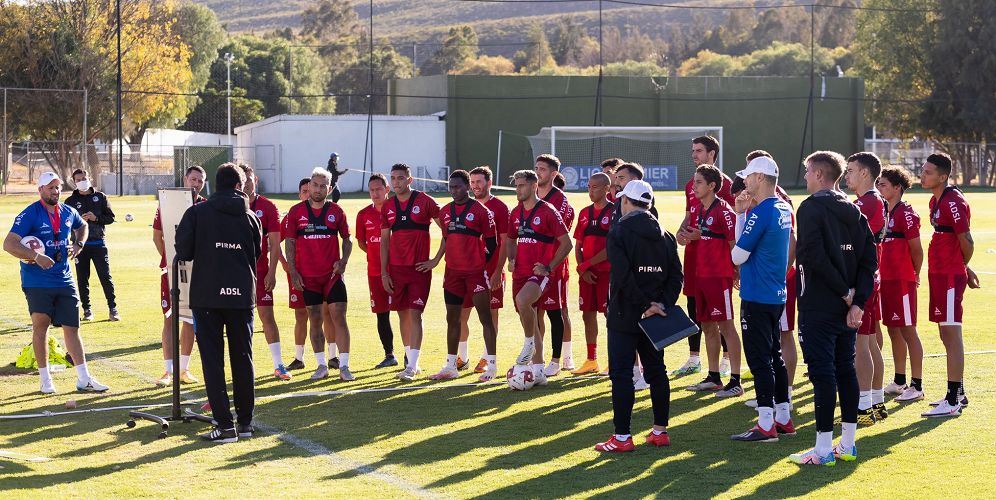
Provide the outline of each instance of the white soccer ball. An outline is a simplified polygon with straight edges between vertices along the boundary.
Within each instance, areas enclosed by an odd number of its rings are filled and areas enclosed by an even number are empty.
[[[125,220],[129,222],[133,221],[134,219],[133,215],[129,213],[125,215]]]
[[[28,235],[24,237],[20,240],[21,244],[39,254],[44,254],[45,250],[44,243],[40,239],[35,236]],[[22,262],[30,264],[35,263],[34,259],[28,260],[22,259]]]
[[[532,388],[535,382],[532,367],[528,365],[513,365],[507,372],[506,377],[509,388],[516,391],[526,391]]]

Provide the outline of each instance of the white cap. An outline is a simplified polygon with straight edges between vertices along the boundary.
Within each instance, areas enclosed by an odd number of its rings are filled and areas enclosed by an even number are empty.
[[[632,200],[651,204],[654,198],[653,191],[653,187],[647,182],[640,180],[629,181],[619,195],[624,196]]]
[[[748,176],[755,173],[760,173],[778,178],[779,169],[775,161],[771,158],[764,156],[760,156],[750,161],[743,170],[736,172],[736,176],[744,179]]]
[[[61,180],[59,176],[55,172],[48,171],[41,174],[38,179],[38,188],[46,186],[52,182],[56,180]]]

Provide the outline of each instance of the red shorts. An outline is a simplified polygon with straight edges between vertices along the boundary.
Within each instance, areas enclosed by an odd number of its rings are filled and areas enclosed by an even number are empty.
[[[302,277],[304,290],[301,294],[305,305],[310,306],[335,303],[342,303],[347,302],[347,295],[342,276],[334,273],[330,273],[326,275],[318,277]]]
[[[579,277],[579,310],[583,312],[594,312],[605,313],[607,309],[607,305],[609,286],[609,271],[592,271],[595,278],[595,284],[590,284]]]
[[[863,312],[862,321],[857,331],[857,335],[875,335],[875,324],[879,322],[882,318],[882,313],[880,299],[880,281],[876,275],[872,293],[866,302]]]
[[[450,294],[458,297],[462,297],[462,308],[470,308],[473,304],[473,298],[475,294],[483,292],[488,292],[490,289],[487,277],[487,272],[484,270],[477,270],[465,271],[446,268],[444,272],[444,280],[443,289]]]
[[[710,322],[729,321],[734,320],[732,304],[732,278],[706,277],[696,277],[695,294],[696,316],[699,322]]]
[[[780,331],[786,332],[795,330],[796,309],[796,292],[797,288],[796,283],[796,271],[794,265],[788,272],[786,276],[786,283],[787,293],[785,307],[779,322]]]
[[[929,300],[930,320],[942,326],[947,325],[961,325],[963,313],[962,303],[967,283],[967,275],[939,274],[929,274],[928,277],[930,302]]]
[[[491,297],[490,306],[492,310],[495,310],[503,308],[503,300],[505,287],[505,283],[506,277],[503,271],[500,276],[500,283],[497,289],[491,289]]]
[[[513,301],[525,284],[530,282],[535,283],[541,288],[541,295],[533,305],[542,310],[555,310],[562,309],[561,304],[560,293],[561,287],[556,276],[534,276],[536,275],[523,278],[513,278]],[[516,303],[516,309],[518,312],[518,306]]]
[[[371,309],[373,313],[378,314],[390,311],[391,298],[384,288],[381,276],[374,276],[368,275],[368,285],[370,296]]]
[[[268,271],[268,266],[264,265],[258,265],[256,271],[256,307],[272,307],[274,304],[273,295],[272,291],[265,291],[265,277]]]
[[[411,309],[424,310],[430,293],[432,272],[418,272],[414,266],[404,266],[388,265],[393,284],[394,292],[391,296],[391,310],[395,311]]]
[[[288,281],[289,303],[289,308],[294,309],[300,309],[305,307],[305,305],[301,291],[294,289],[289,274],[287,279]]]
[[[915,281],[893,280],[883,280],[881,284],[880,301],[883,323],[887,327],[898,327],[915,326],[917,321],[917,285]]]

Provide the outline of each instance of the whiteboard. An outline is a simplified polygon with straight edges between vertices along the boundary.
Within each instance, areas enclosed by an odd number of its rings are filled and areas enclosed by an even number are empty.
[[[165,246],[169,285],[171,290],[173,281],[173,270],[172,263],[176,253],[175,248],[175,240],[176,228],[180,222],[185,211],[193,205],[194,194],[191,188],[159,188],[160,215]],[[179,264],[179,287],[180,291],[179,304],[173,304],[173,309],[178,312],[180,319],[189,323],[193,322],[192,313],[189,307],[189,297],[190,281],[193,262],[181,262]]]

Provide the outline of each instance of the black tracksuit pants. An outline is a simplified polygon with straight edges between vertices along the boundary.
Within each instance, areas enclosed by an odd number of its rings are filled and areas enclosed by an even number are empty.
[[[754,377],[757,407],[773,408],[775,403],[788,403],[788,373],[781,356],[779,319],[785,306],[746,301],[742,301],[740,310],[743,347],[747,363]]]
[[[229,338],[228,347],[233,383],[233,394],[238,424],[247,425],[252,422],[254,409],[254,369],[252,357],[252,338],[254,314],[252,309],[206,309],[194,308],[193,313],[196,338],[201,357],[205,386],[214,419],[220,429],[229,429],[234,427],[224,372],[224,353],[225,347],[224,334]]]
[[[89,290],[89,281],[91,269],[90,263],[92,262],[102,287],[109,309],[116,309],[114,286],[110,272],[108,252],[106,246],[102,244],[93,245],[85,245],[76,258],[75,266],[81,304],[84,310],[90,310],[91,306]]]
[[[803,352],[814,391],[816,428],[817,432],[831,432],[833,428],[833,418],[836,405],[836,398],[839,392],[842,423],[856,423],[859,389],[855,368],[855,352],[856,330],[848,327],[844,317],[809,311],[799,311],[799,342]]]
[[[633,378],[633,369],[637,352],[643,364],[645,379],[650,386],[651,398],[655,425],[668,426],[670,390],[662,351],[658,351],[644,333],[626,332],[608,330],[607,343],[609,362],[609,373],[612,389],[613,419],[616,434],[630,434],[632,411],[635,400],[635,392]]]

